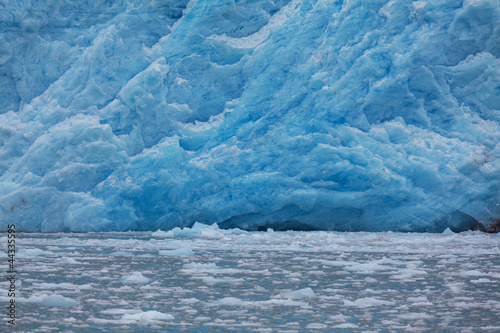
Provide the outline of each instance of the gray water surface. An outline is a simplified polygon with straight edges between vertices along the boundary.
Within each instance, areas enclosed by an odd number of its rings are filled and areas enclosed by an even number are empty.
[[[496,332],[500,331],[500,236],[474,232],[455,234],[351,233],[319,232],[246,232],[220,230],[215,226],[201,230],[187,229],[180,232],[56,234],[17,234],[16,261],[17,274],[16,287],[22,295],[16,294],[16,328],[4,327],[5,331],[28,332],[280,332]],[[8,305],[7,282],[0,282],[0,299],[3,304]],[[7,254],[0,268],[7,272]],[[7,324],[7,309],[1,319]],[[7,237],[1,237],[0,241],[7,245]]]

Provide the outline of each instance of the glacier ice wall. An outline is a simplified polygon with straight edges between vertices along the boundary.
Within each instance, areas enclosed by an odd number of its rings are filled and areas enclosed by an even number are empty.
[[[500,219],[500,7],[498,0],[368,1],[336,0],[231,0],[15,1],[1,0],[0,11],[0,227],[14,222],[19,230],[52,232],[59,231],[149,230],[188,226],[197,221],[241,228],[432,231],[464,230],[479,222],[488,225]]]

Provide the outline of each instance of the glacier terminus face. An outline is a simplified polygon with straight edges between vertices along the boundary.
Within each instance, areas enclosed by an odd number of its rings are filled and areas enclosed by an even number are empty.
[[[26,1],[0,0],[0,228],[14,222],[20,232],[156,230],[190,226],[197,221],[228,228],[360,231],[463,231],[480,224],[489,227],[500,220],[500,3],[496,0],[372,1],[350,0],[288,0],[224,1],[220,0]]]

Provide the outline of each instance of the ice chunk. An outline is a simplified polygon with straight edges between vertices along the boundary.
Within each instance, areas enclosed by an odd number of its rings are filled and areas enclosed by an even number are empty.
[[[208,277],[203,277],[202,280],[204,283],[211,284],[225,284],[223,283],[232,284],[236,284],[243,283],[245,280],[242,278],[232,278],[228,277],[220,278],[215,278],[210,276]]]
[[[242,271],[243,270],[232,268],[224,268],[220,267],[213,263],[190,263],[188,264],[184,264],[183,267],[183,272],[188,273],[201,273],[206,272],[204,273],[223,274],[230,274],[241,273]]]
[[[426,296],[420,296],[418,297],[408,297],[407,301],[411,303],[412,303],[413,306],[422,306],[425,307],[434,305],[430,302],[429,301]]]
[[[475,280],[471,280],[472,283],[493,283],[494,281],[484,278],[482,278]]]
[[[328,326],[324,324],[318,323],[311,323],[306,326],[307,329],[316,330],[323,330],[328,328]]]
[[[238,298],[232,297],[225,297],[215,302],[215,304],[222,306],[249,306],[253,304],[252,302],[245,301]]]
[[[356,272],[369,272],[378,271],[389,270],[392,268],[381,265],[376,262],[369,262],[371,263],[360,264],[356,264],[345,267],[344,270]]]
[[[154,237],[168,237],[169,233],[166,232],[161,230],[158,230],[152,233],[153,238]]]
[[[423,270],[420,270],[412,268],[405,268],[397,271],[397,274],[389,276],[392,280],[393,279],[405,281],[412,280],[416,277],[421,277],[428,274],[427,273],[427,272]]]
[[[447,228],[443,231],[443,234],[448,235],[453,235],[455,234],[449,227]]]
[[[340,324],[333,326],[333,328],[344,329],[355,329],[359,327],[358,325],[351,323],[343,323],[341,324]]]
[[[130,275],[125,276],[121,278],[120,277],[120,282],[127,284],[146,284],[152,281],[151,280],[151,279],[144,276],[143,275],[141,272],[134,272]]]
[[[29,303],[35,303],[39,304],[43,306],[62,307],[73,307],[77,305],[77,302],[71,299],[57,294],[51,295],[42,294],[38,296],[32,296],[25,300],[19,300]]]
[[[176,227],[169,231],[165,232],[159,230],[153,233],[153,237],[166,237],[189,238],[195,238],[199,237],[206,238],[219,238],[223,237],[223,232],[219,228],[219,226],[215,223],[211,225],[208,225],[197,222],[196,221],[191,228],[187,227],[182,228]]]
[[[405,313],[407,314],[402,314],[398,315],[399,318],[407,320],[417,320],[426,319],[430,319],[434,318],[434,316],[424,313]]]
[[[183,268],[188,270],[205,271],[210,271],[219,269],[219,268],[216,264],[212,263],[188,263],[190,264],[185,264],[184,263]]]
[[[86,290],[93,289],[91,285],[89,284],[79,285],[71,283],[41,283],[39,284],[35,284],[34,283],[33,288],[42,289],[62,289],[81,290]]]
[[[160,250],[159,253],[160,255],[169,256],[194,256],[194,253],[191,248],[185,247],[183,248],[181,248],[173,250]]]
[[[481,276],[488,276],[488,274],[480,271],[478,270],[470,270],[468,271],[464,271],[460,273],[461,275],[466,276],[476,277]]]
[[[79,264],[81,263],[76,260],[72,258],[66,257],[62,257],[64,258],[59,259],[58,262],[64,264],[69,264],[71,265],[75,264]]]
[[[163,313],[156,311],[144,311],[146,312],[141,312],[132,314],[128,313],[123,315],[122,318],[123,321],[139,321],[142,323],[146,323],[152,321],[167,321],[175,319],[172,315]]]
[[[391,306],[396,304],[395,302],[382,300],[376,299],[378,298],[366,297],[368,298],[364,298],[358,299],[354,301],[344,300],[344,305],[352,307],[367,308],[367,307],[380,306]]]
[[[23,248],[22,248],[17,252],[16,257],[19,258],[37,258],[41,256],[44,256],[53,254],[54,253],[50,251],[46,251],[39,249],[34,249],[28,248],[29,249]]]
[[[294,306],[307,307],[307,303],[299,301],[295,301],[291,299],[272,299],[264,301],[246,301],[238,298],[232,297],[225,297],[212,303],[220,306],[237,307],[258,307],[281,306]]]
[[[309,298],[315,298],[317,297],[313,290],[310,288],[304,288],[299,290],[282,293],[280,295],[281,297],[286,298],[294,299]]]
[[[133,253],[128,251],[115,251],[110,253],[111,256],[133,256]]]

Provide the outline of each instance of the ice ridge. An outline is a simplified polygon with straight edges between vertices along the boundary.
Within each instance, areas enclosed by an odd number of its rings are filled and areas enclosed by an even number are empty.
[[[375,1],[274,0],[240,1],[207,0],[49,1],[0,1],[0,228],[15,222],[19,230],[46,232],[152,230],[191,226],[196,221],[219,224],[222,228],[267,229],[401,231],[462,231],[481,223],[487,227],[500,219],[500,4],[497,0]]]

